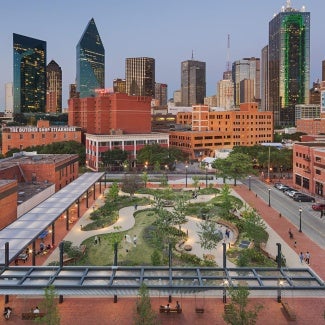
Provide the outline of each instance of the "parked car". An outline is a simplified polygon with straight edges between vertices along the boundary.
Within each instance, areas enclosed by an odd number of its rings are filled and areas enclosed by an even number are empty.
[[[315,202],[315,198],[312,197],[308,195],[301,193],[297,193],[293,195],[293,199],[298,202]]]
[[[277,182],[274,184],[274,187],[278,188],[276,189],[281,189],[284,185],[284,184]]]
[[[283,188],[282,191],[286,194],[287,191],[294,191],[295,189],[288,186],[285,187],[287,188]]]
[[[295,190],[289,190],[285,192],[285,194],[292,198],[293,198],[294,195],[300,193],[299,191]]]
[[[325,204],[323,203],[317,203],[312,205],[312,209],[316,211],[325,211]]]

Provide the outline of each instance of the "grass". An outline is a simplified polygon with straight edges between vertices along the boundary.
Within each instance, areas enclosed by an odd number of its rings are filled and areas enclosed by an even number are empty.
[[[119,232],[121,239],[121,241],[118,247],[118,265],[151,265],[151,255],[155,249],[149,246],[143,239],[143,234],[146,228],[152,224],[155,220],[155,215],[151,212],[142,210],[137,212],[135,215],[135,224],[133,228],[124,232]],[[114,255],[112,242],[113,234],[105,234],[100,236],[100,244],[94,245],[94,238],[88,238],[83,244],[87,245],[86,255],[80,260],[78,264],[85,265],[97,265],[101,266],[108,265],[112,265],[114,261]],[[132,239],[135,234],[137,237],[137,245],[135,246],[131,243],[126,242],[124,238],[128,234]]]

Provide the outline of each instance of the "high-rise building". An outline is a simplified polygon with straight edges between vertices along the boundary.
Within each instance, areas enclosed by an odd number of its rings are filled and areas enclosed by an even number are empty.
[[[8,116],[12,116],[13,114],[13,83],[11,82],[5,84],[5,115]]]
[[[113,89],[114,93],[126,93],[126,81],[127,80],[118,78],[113,80]]]
[[[147,96],[154,97],[155,93],[155,59],[146,57],[141,57],[137,58],[127,58],[126,61],[125,71],[126,75],[126,91],[129,96]]]
[[[95,90],[105,88],[105,51],[93,17],[89,22],[76,48],[76,57],[77,65],[76,69],[77,73],[76,79],[77,89],[80,98],[95,96]]]
[[[217,106],[224,108],[227,110],[232,109],[234,106],[234,85],[232,80],[230,79],[222,79],[224,80],[220,80],[217,84]]]
[[[167,94],[168,88],[167,84],[160,83],[156,83],[155,86],[155,98],[158,102],[159,103],[158,106],[166,106],[167,104]]]
[[[192,60],[183,61],[181,64],[181,94],[182,106],[190,106],[200,104],[204,104],[204,99],[206,96],[206,63],[198,61],[192,59]]]
[[[232,66],[232,77],[234,84],[234,103],[236,107],[239,107],[240,103],[242,103],[240,100],[241,96],[240,91],[240,82],[245,79],[253,80],[254,84],[254,102],[258,102],[260,99],[260,58],[250,57],[252,58],[243,58],[245,59],[235,61]]]
[[[14,113],[28,113],[45,112],[46,104],[46,42],[41,40],[36,39],[13,33],[13,62],[14,66],[13,71],[13,83],[14,105]]]
[[[268,98],[269,100],[268,89],[268,46],[266,46],[262,49],[261,54],[261,110],[264,111],[268,111],[269,109]]]
[[[281,11],[269,22],[269,48],[268,52],[269,72],[269,106],[274,114],[274,121],[275,125],[294,125],[294,106],[297,104],[309,104],[310,66],[310,13],[305,11],[304,7],[300,10],[293,9],[290,4],[290,0],[287,0],[286,6],[283,6]]]
[[[77,85],[75,84],[70,84],[69,87],[69,99],[72,98],[78,98],[77,87]]]
[[[62,70],[60,66],[53,60],[51,60],[46,69],[47,83],[47,87],[46,108],[46,112],[51,113],[58,113],[62,111]]]
[[[322,63],[322,81],[325,81],[325,60],[323,60]]]

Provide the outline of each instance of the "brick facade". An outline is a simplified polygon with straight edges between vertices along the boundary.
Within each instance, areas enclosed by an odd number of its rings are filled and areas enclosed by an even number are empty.
[[[17,212],[17,180],[5,180],[1,179],[0,182],[0,212],[1,210],[0,219],[0,229],[4,228],[9,224],[16,220]]]
[[[31,126],[21,127],[7,127],[3,128],[2,141],[2,154],[6,154],[10,150],[16,148],[23,150],[30,146],[45,145],[50,144],[54,142],[69,141],[75,141],[81,143],[81,128],[74,127],[60,126],[50,126],[48,121],[42,120],[38,122],[36,127]]]

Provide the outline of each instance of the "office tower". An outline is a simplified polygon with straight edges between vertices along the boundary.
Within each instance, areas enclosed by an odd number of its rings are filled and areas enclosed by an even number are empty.
[[[8,116],[12,116],[13,114],[13,83],[11,82],[5,84],[5,115]]]
[[[262,49],[261,54],[261,110],[264,111],[268,111],[269,109],[268,98],[269,100],[268,89],[268,46],[266,46]]]
[[[28,113],[45,112],[46,104],[46,42],[41,40],[36,39],[13,33],[13,59],[14,63],[13,74],[14,113]]]
[[[154,97],[155,91],[155,59],[146,57],[141,57],[137,58],[127,58],[126,61],[125,71],[126,75],[126,91],[129,96],[147,96]]]
[[[193,60],[188,60],[181,63],[181,90],[182,106],[190,106],[200,104],[204,104],[204,98],[206,95],[206,63],[198,61],[191,59]]]
[[[75,84],[70,84],[69,87],[69,99],[72,98],[78,98],[77,87],[77,85]]]
[[[322,63],[322,81],[325,81],[325,60],[323,60]]]
[[[253,57],[250,58],[243,58],[245,59],[235,61],[232,66],[232,77],[234,84],[234,103],[236,107],[240,107],[239,106],[241,102],[240,100],[241,96],[240,91],[240,82],[245,79],[253,80],[254,84],[254,101],[260,101],[260,59]]]
[[[255,102],[254,89],[254,80],[250,79],[244,79],[240,81],[240,103],[244,103]]]
[[[287,4],[269,23],[269,48],[268,52],[269,68],[269,105],[274,114],[274,120],[275,126],[280,125],[294,125],[294,106],[297,104],[308,104],[309,100],[310,66],[310,13],[305,11],[304,6],[301,11],[291,8],[290,1],[287,0]]]
[[[120,79],[118,78],[113,80],[113,92],[116,93],[126,93],[126,80],[124,79]]]
[[[103,89],[105,86],[105,51],[93,17],[89,22],[76,48],[76,57],[77,65],[76,69],[77,73],[76,80],[77,90],[80,98],[89,97],[95,97],[95,89]]]
[[[220,80],[217,84],[217,106],[224,108],[228,110],[234,107],[234,85],[232,80],[230,79],[223,79],[225,80]]]
[[[175,90],[173,93],[173,100],[174,106],[179,106],[177,107],[181,106],[181,90]]]
[[[167,104],[167,94],[168,88],[167,84],[160,83],[156,83],[155,86],[155,99],[159,102],[159,106],[166,106]]]
[[[47,87],[46,108],[46,112],[51,113],[58,113],[62,111],[62,71],[60,66],[53,60],[51,60],[46,69],[47,83]]]

